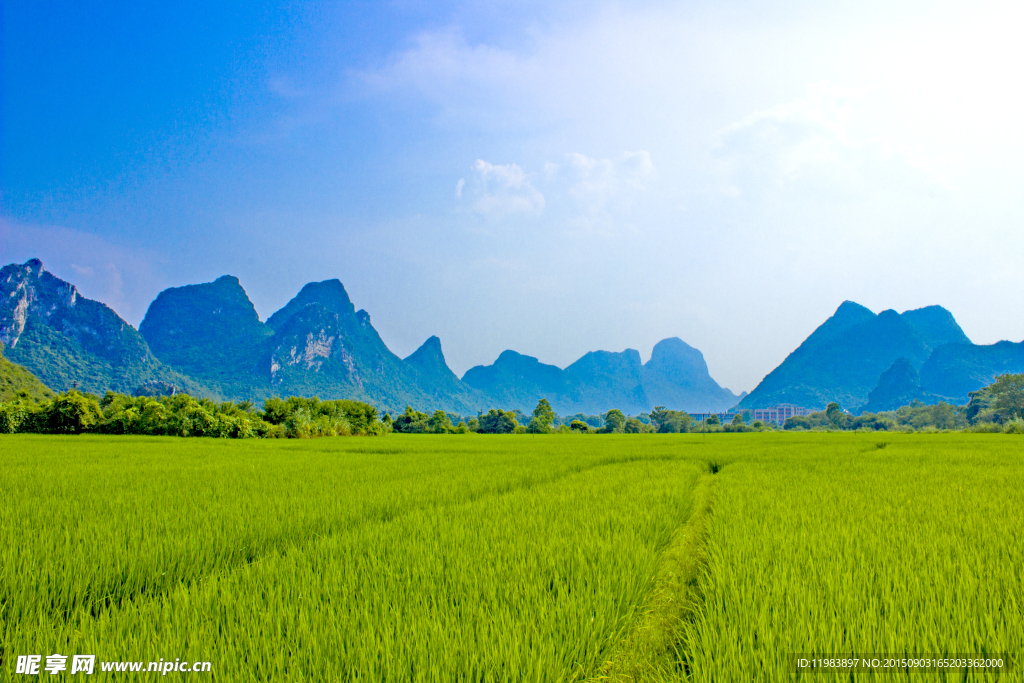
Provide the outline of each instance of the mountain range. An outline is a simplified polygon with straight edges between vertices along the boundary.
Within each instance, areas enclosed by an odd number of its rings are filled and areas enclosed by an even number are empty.
[[[39,260],[0,268],[0,343],[8,360],[25,367],[54,390],[78,387],[89,392],[162,393],[177,391],[218,399],[235,400],[295,395],[364,400],[392,412],[409,405],[427,411],[437,409],[467,415],[493,407],[530,412],[540,398],[547,398],[558,414],[601,414],[614,407],[634,415],[658,406],[690,412],[716,412],[789,403],[818,409],[833,401],[852,411],[892,409],[913,400],[965,403],[968,393],[990,383],[999,373],[1024,371],[1024,342],[973,345],[948,310],[936,305],[900,313],[889,310],[877,314],[854,302],[845,302],[750,393],[738,396],[713,380],[701,352],[675,337],[660,341],[646,364],[635,349],[590,352],[564,369],[507,349],[492,364],[473,367],[460,378],[446,364],[440,340],[434,335],[404,360],[389,350],[364,310],[356,310],[340,280],[309,283],[290,301],[263,322],[238,279],[227,275],[210,282],[167,289],[156,296],[137,331],[105,304],[82,297],[74,286],[48,273]]]
[[[690,412],[722,411],[733,405],[739,397],[716,383],[711,377],[702,354],[678,338],[668,338],[655,345],[650,361],[643,365],[638,351],[629,348],[622,352],[597,351],[588,353],[563,370],[555,366],[542,364],[536,358],[519,354],[510,350],[503,352],[492,365],[473,367],[464,374],[463,382],[496,399],[499,404],[526,410],[531,409],[539,397],[547,398],[556,412],[564,415],[601,412],[609,408],[594,411],[594,406],[613,405],[629,414],[636,414],[660,405]]]
[[[991,346],[976,345],[971,342],[949,311],[937,305],[898,313],[890,309],[877,314],[854,302],[846,301],[752,391],[739,403],[738,408],[759,408],[786,402],[820,410],[833,401],[854,412],[890,410],[915,400],[933,404],[941,401],[962,404],[969,400],[968,393],[991,383],[997,375],[1006,372],[1024,372],[1024,343],[1001,342]]]
[[[153,301],[137,331],[105,305],[80,296],[74,286],[48,273],[37,259],[22,265],[11,264],[0,271],[0,339],[8,346],[10,359],[34,371],[48,386],[61,390],[76,386],[99,394],[109,389],[130,393],[174,390],[220,399],[262,399],[276,395],[299,395],[364,400],[391,412],[411,405],[420,410],[440,409],[466,415],[493,407],[531,411],[540,398],[547,398],[559,413],[599,414],[616,407],[630,413],[647,411],[657,405],[686,410],[724,410],[741,398],[713,381],[701,353],[675,337],[658,343],[650,361],[643,365],[637,350],[590,352],[564,370],[508,350],[491,365],[472,368],[461,379],[447,366],[440,341],[435,335],[404,360],[390,351],[373,326],[368,312],[356,310],[340,280],[309,283],[291,300],[263,323],[237,277],[224,276],[212,282],[166,289]]]

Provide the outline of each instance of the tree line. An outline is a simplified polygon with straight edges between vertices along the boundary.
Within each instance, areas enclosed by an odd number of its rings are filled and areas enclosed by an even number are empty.
[[[473,417],[466,418],[439,410],[429,415],[409,407],[393,418],[385,413],[383,420],[394,432],[407,433],[462,434],[466,433],[499,434],[530,433],[534,434],[565,433],[600,434],[686,433],[697,430],[737,432],[742,431],[763,431],[771,427],[759,421],[749,422],[750,410],[738,415],[730,424],[723,425],[715,415],[700,423],[684,411],[670,410],[660,405],[648,413],[628,417],[620,409],[612,409],[600,416],[575,415],[564,417],[557,416],[547,399],[540,399],[532,414],[526,415],[517,410],[492,409]]]
[[[40,402],[25,394],[0,404],[0,433],[149,435],[193,437],[246,438],[306,438],[322,436],[381,435],[390,431],[380,419],[376,408],[368,404],[351,400],[322,401],[317,398],[267,398],[261,411],[251,402],[216,402],[183,394],[156,397],[127,395],[108,391],[102,398],[72,390]]]
[[[549,434],[554,433],[619,434],[770,431],[776,426],[751,419],[751,411],[742,411],[726,425],[713,415],[699,422],[685,412],[657,406],[648,414],[628,416],[614,408],[599,416],[576,415],[559,418],[547,399],[541,399],[530,415],[514,410],[491,409],[468,419],[439,409],[428,415],[410,407],[393,417],[364,402],[296,397],[267,399],[260,410],[250,401],[220,402],[179,394],[171,396],[132,396],[108,391],[102,398],[73,390],[42,400],[23,391],[7,402],[0,402],[0,433],[73,434],[91,433],[233,438],[302,438],[399,433],[447,434]],[[895,411],[850,415],[833,401],[822,411],[786,419],[784,430],[861,431],[967,430],[979,432],[1024,433],[1024,373],[1002,375],[992,384],[971,394],[967,406],[927,405],[916,401]]]
[[[934,430],[960,430],[978,432],[1024,433],[1024,374],[1002,374],[990,385],[969,394],[969,403],[964,406],[956,406],[942,402],[930,406],[917,400],[892,412],[870,413],[854,416],[843,411],[838,403],[830,403],[824,411],[787,419],[784,426],[786,430],[903,431]]]

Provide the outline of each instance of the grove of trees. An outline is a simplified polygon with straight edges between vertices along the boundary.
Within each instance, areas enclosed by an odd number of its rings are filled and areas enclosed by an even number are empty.
[[[228,438],[300,438],[397,433],[447,434],[581,433],[619,434],[764,431],[774,428],[757,420],[748,425],[749,411],[737,415],[726,425],[713,415],[698,424],[688,413],[657,406],[649,414],[629,416],[614,408],[601,416],[576,415],[560,419],[547,399],[540,399],[531,415],[496,408],[467,419],[438,409],[429,415],[409,407],[399,415],[379,414],[374,405],[350,400],[322,401],[314,397],[269,398],[259,410],[250,401],[220,403],[183,394],[168,396],[132,396],[108,391],[102,398],[73,390],[44,399],[23,390],[0,405],[0,433],[79,434],[85,433],[223,437]],[[959,430],[1024,433],[1024,374],[1005,374],[983,389],[971,393],[967,406],[955,406],[945,403],[929,405],[916,401],[895,411],[850,415],[835,401],[819,412],[787,419],[785,430],[843,430],[882,431]]]
[[[182,394],[161,397],[135,396],[109,392],[102,398],[72,390],[40,403],[25,395],[0,404],[0,433],[79,434],[85,433],[234,438],[305,438],[321,436],[378,435],[388,433],[391,429],[380,421],[375,406],[355,401],[321,401],[316,398],[291,397],[287,399],[270,398],[259,411],[250,401],[219,403]]]

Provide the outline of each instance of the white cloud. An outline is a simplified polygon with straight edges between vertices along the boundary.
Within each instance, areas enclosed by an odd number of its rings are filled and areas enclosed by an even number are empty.
[[[513,214],[540,215],[544,210],[546,201],[543,194],[534,187],[530,176],[518,164],[494,164],[478,158],[474,166],[474,197],[473,210],[491,219],[500,219]],[[462,185],[460,180],[458,196],[461,196]]]
[[[547,207],[557,208],[559,215],[552,220],[564,219],[572,232],[595,230],[605,233],[612,232],[617,222],[627,217],[637,197],[648,189],[657,174],[648,152],[641,150],[634,152],[625,152],[616,160],[596,158],[577,152],[564,154],[565,164],[546,162],[539,173],[527,173],[517,164],[493,164],[479,158],[474,166],[472,210],[489,218],[497,219],[516,214],[540,216]],[[462,198],[465,181],[461,178],[456,185],[456,198]],[[544,187],[544,194],[535,186],[535,182]]]
[[[851,132],[851,122],[857,118],[857,104],[867,92],[822,82],[809,87],[806,96],[751,114],[719,131],[717,135],[717,149],[727,183],[723,190],[727,195],[751,201],[801,198],[806,201],[858,201],[890,194],[934,197],[950,189],[936,171],[918,159],[907,145],[894,144],[885,137],[861,138]]]
[[[637,335],[679,335],[703,349],[719,381],[748,390],[846,297],[879,308],[943,303],[955,311],[976,311],[975,329],[1021,338],[1001,317],[975,305],[989,291],[1023,292],[1021,270],[1011,260],[1022,244],[1022,90],[1015,87],[1022,51],[1019,3],[1004,3],[1006,11],[940,0],[897,3],[869,0],[834,3],[618,3],[599,0],[578,5],[551,21],[523,5],[501,7],[509,20],[478,25],[462,11],[426,24],[386,58],[348,59],[348,45],[328,72],[342,76],[323,84],[301,73],[269,84],[287,113],[319,126],[330,120],[344,140],[355,117],[338,115],[343,107],[384,119],[381,150],[411,149],[426,170],[408,188],[429,187],[437,214],[427,207],[392,239],[426,276],[453,288],[521,298],[540,272],[584,315],[556,335],[545,319],[519,319],[493,343],[526,351],[522,330],[610,348],[638,345]],[[622,326],[599,325],[582,335],[587,320],[604,320],[609,309],[631,317]],[[450,240],[452,201],[467,229],[462,239]],[[760,297],[765,285],[796,294],[766,305]],[[473,223],[514,222],[516,230],[473,230]],[[628,313],[650,299],[664,309],[642,315]],[[481,262],[477,269],[447,267],[454,248],[462,264]],[[453,319],[451,328],[471,339],[477,330]],[[479,258],[497,252],[508,268]],[[439,160],[444,166],[440,191],[434,185]],[[394,204],[383,197],[378,210],[387,213]]]
[[[617,163],[609,159],[595,159],[580,153],[570,153],[566,155],[567,162],[576,175],[577,180],[570,190],[571,194],[581,201],[603,205],[613,198],[631,194],[645,190],[656,176],[655,169],[648,152],[642,150],[635,152],[625,152]]]
[[[700,49],[720,37],[685,18],[686,11],[653,7],[627,9],[608,3],[598,3],[583,15],[587,18],[570,26],[535,26],[525,41],[474,42],[458,27],[423,32],[412,38],[412,45],[377,68],[349,72],[346,85],[371,97],[383,96],[430,104],[435,120],[454,127],[488,131],[537,130],[538,126],[556,126],[574,122],[590,127],[600,120],[606,138],[655,118],[662,118],[669,109],[675,118],[686,109],[687,89],[694,81],[709,82],[714,78],[700,70],[678,68],[680,64],[697,63]],[[736,46],[716,45],[713,49],[725,53]]]
[[[617,221],[627,218],[630,209],[639,194],[645,191],[656,177],[656,172],[648,152],[643,150],[635,152],[625,152],[618,161],[593,158],[577,152],[566,154],[567,172],[571,184],[566,193],[575,200],[577,213],[570,220],[570,225],[577,230],[600,229],[605,232],[613,230]]]

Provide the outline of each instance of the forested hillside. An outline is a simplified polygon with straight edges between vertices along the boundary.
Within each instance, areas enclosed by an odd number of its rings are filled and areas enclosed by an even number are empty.
[[[8,360],[3,355],[4,347],[0,342],[0,402],[7,401],[23,393],[35,402],[54,397],[54,393],[27,369]]]
[[[108,390],[133,393],[147,386],[167,386],[199,396],[208,396],[211,392],[199,383],[170,368],[155,357],[140,334],[105,304],[81,296],[75,286],[50,274],[39,260],[33,259],[21,265],[11,264],[0,269],[0,343],[4,344],[6,358],[25,367],[52,389],[62,391],[76,386],[82,390],[101,394]]]

